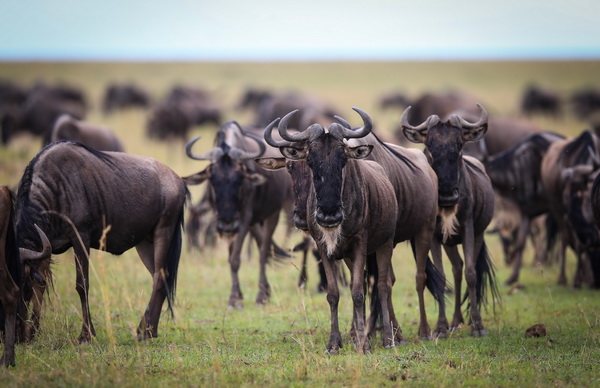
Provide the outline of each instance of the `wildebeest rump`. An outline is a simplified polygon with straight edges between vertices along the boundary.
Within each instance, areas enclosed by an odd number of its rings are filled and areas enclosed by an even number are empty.
[[[455,283],[455,311],[451,328],[457,327],[463,320],[460,308],[461,303],[462,261],[456,245],[461,244],[463,249],[465,275],[470,308],[471,334],[475,336],[485,335],[479,307],[484,300],[486,288],[488,284],[492,287],[492,293],[495,301],[497,297],[493,269],[484,239],[484,233],[493,216],[494,196],[493,188],[482,164],[474,158],[462,155],[464,143],[477,141],[483,137],[487,129],[487,113],[483,107],[478,104],[481,114],[477,122],[468,122],[455,113],[442,120],[436,115],[429,116],[425,121],[416,126],[409,124],[408,118],[411,108],[407,108],[402,115],[401,122],[405,136],[413,142],[425,144],[425,151],[438,178],[438,191],[439,219],[432,245],[432,254],[437,267],[442,271],[441,250],[442,244],[452,264]],[[448,327],[445,315],[444,301],[441,300],[438,327],[442,329],[441,336]]]
[[[173,304],[181,247],[183,215],[183,207],[188,191],[182,179],[168,167],[152,158],[116,152],[100,152],[75,142],[61,141],[49,145],[39,152],[28,165],[19,186],[16,207],[16,224],[19,247],[32,251],[39,251],[40,239],[33,224],[37,224],[50,240],[53,254],[60,254],[72,247],[75,253],[76,273],[76,288],[81,300],[83,323],[79,341],[88,342],[95,333],[91,318],[88,300],[89,284],[88,264],[90,248],[99,249],[118,255],[135,246],[142,261],[153,277],[151,298],[137,330],[139,340],[156,336],[163,303],[166,297],[171,313]],[[49,258],[42,258],[37,260],[25,260],[25,267],[34,268]],[[39,312],[34,311],[34,317],[39,317]],[[40,322],[33,322],[35,328]]]
[[[246,234],[250,231],[259,245],[260,263],[259,290],[255,303],[264,304],[270,299],[270,287],[266,274],[266,266],[272,245],[272,236],[279,220],[280,213],[286,203],[291,201],[291,180],[285,172],[272,172],[258,169],[253,159],[267,152],[277,152],[268,148],[257,135],[244,131],[238,123],[231,121],[223,125],[216,134],[215,147],[207,153],[195,154],[191,150],[198,138],[193,139],[186,144],[186,151],[189,157],[196,160],[209,160],[211,164],[202,171],[184,178],[187,184],[199,184],[205,181],[210,182],[207,190],[211,191],[209,198],[217,217],[217,229],[218,233],[231,239],[229,250],[229,258],[232,280],[232,286],[229,301],[229,307],[241,307],[243,298],[239,282],[238,273],[240,265],[240,254]]]
[[[79,142],[97,150],[102,151],[113,151],[120,152],[124,151],[122,143],[113,131],[108,128],[77,119],[67,114],[62,114],[56,121],[52,127],[49,141],[45,145],[51,142],[62,140],[70,140]]]

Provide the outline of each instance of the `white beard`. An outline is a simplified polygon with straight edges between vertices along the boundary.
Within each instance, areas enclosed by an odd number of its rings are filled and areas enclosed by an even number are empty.
[[[457,229],[459,225],[456,215],[458,209],[458,205],[457,205],[449,209],[447,208],[440,208],[438,213],[440,218],[440,224],[442,236],[442,243],[445,243],[448,238],[453,235],[457,233]]]
[[[327,255],[330,256],[334,253],[338,245],[338,242],[341,237],[341,233],[342,229],[341,226],[338,226],[334,228],[326,228],[320,227],[321,232],[320,243],[326,246]]]

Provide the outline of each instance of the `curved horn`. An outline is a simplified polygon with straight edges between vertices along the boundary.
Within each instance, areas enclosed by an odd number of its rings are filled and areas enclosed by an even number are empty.
[[[41,260],[46,259],[50,257],[52,252],[51,244],[45,233],[35,224],[34,225],[42,242],[42,251],[38,252],[24,248],[19,248],[20,254],[20,258],[22,261],[29,260]]]
[[[232,147],[228,153],[232,158],[240,160],[244,160],[257,158],[263,155],[266,149],[266,146],[261,138],[252,134],[248,133],[244,133],[244,137],[245,136],[253,140],[257,143],[259,147],[259,151],[245,151],[236,147]]]
[[[292,143],[284,141],[278,141],[272,138],[272,131],[275,126],[280,120],[280,118],[278,118],[274,120],[265,128],[264,133],[264,138],[267,144],[271,145],[270,146],[278,148],[284,146],[291,146]]]
[[[480,109],[481,113],[479,120],[475,123],[471,123],[467,121],[458,115],[452,115],[449,119],[449,121],[452,125],[459,126],[466,129],[473,129],[478,128],[486,124],[488,120],[488,114],[484,107],[481,104],[477,103],[477,105]]]
[[[193,146],[202,136],[198,136],[192,139],[186,143],[185,148],[186,153],[191,159],[198,160],[211,160],[216,159],[222,155],[224,151],[220,148],[213,148],[212,150],[202,154],[194,154],[191,150]]]
[[[360,115],[363,121],[364,125],[353,129],[350,127],[349,123],[340,117],[336,116],[335,117],[342,125],[335,123],[329,127],[335,131],[339,131],[344,138],[361,138],[368,135],[372,129],[372,121],[369,115],[365,112],[358,108],[353,107],[352,109]]]
[[[400,123],[403,128],[407,128],[416,131],[422,131],[423,129],[427,129],[437,124],[440,120],[437,115],[432,115],[428,117],[425,121],[417,126],[412,126],[408,121],[408,116],[410,111],[412,107],[408,106],[404,111],[401,117]]]
[[[320,135],[325,131],[321,125],[316,123],[311,125],[306,129],[304,131],[292,134],[287,131],[287,124],[289,120],[298,110],[297,109],[290,112],[283,117],[279,123],[278,127],[278,131],[281,137],[286,140],[292,142],[298,142],[316,138]]]

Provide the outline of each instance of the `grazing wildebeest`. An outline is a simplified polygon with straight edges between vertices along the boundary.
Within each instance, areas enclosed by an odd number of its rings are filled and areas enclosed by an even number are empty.
[[[561,97],[558,93],[552,90],[535,85],[529,85],[523,93],[520,106],[521,112],[528,116],[538,113],[548,115],[555,118],[559,117],[562,113]]]
[[[389,107],[403,108],[411,104],[410,100],[405,93],[398,91],[392,91],[382,95],[379,99],[379,105],[382,110],[388,109]]]
[[[586,87],[572,94],[570,101],[572,105],[574,113],[579,119],[584,120],[589,118],[596,113],[600,111],[600,90],[590,87]]]
[[[102,103],[102,107],[104,114],[108,114],[118,110],[122,110],[130,108],[147,108],[151,103],[151,99],[148,93],[140,87],[132,83],[126,83],[122,84],[118,83],[110,83],[106,88]]]
[[[566,210],[563,202],[564,184],[561,175],[563,170],[580,165],[593,165],[600,155],[600,139],[592,132],[586,129],[579,136],[558,141],[552,143],[542,160],[541,169],[541,176],[548,202],[549,208],[558,230],[558,236],[554,235],[558,240],[558,246],[557,250],[560,269],[558,284],[567,285],[565,253],[566,247],[570,246],[575,249],[574,237],[570,230],[565,223]],[[577,264],[577,269],[574,277],[573,286],[577,288],[581,287],[583,271],[583,262],[578,257]]]
[[[411,125],[408,120],[411,107],[406,108],[401,117],[401,123],[405,136],[411,141],[425,144],[425,151],[438,178],[438,202],[439,210],[438,221],[431,249],[437,267],[442,271],[441,248],[443,246],[452,264],[455,283],[455,310],[451,328],[455,328],[464,321],[460,308],[461,303],[462,261],[457,245],[461,244],[463,249],[465,277],[470,308],[471,334],[475,336],[482,336],[486,334],[481,317],[480,306],[485,299],[486,288],[489,283],[495,301],[498,295],[495,283],[493,267],[484,239],[485,231],[493,216],[494,206],[494,193],[492,185],[482,164],[474,158],[463,155],[464,143],[477,141],[483,137],[487,129],[488,112],[478,103],[481,117],[475,122],[469,122],[456,114],[452,114],[447,118],[441,119],[436,115],[429,116],[425,121],[416,126]],[[443,298],[440,302],[440,320],[437,327],[447,331],[448,325],[445,315],[445,308]]]
[[[566,219],[574,237],[574,247],[578,256],[583,263],[583,279],[593,288],[600,289],[600,230],[594,220],[592,201],[594,200],[593,194],[593,184],[600,171],[596,162],[595,165],[578,165],[563,170],[561,174],[564,189],[563,196],[563,201],[566,211]]]
[[[70,140],[79,142],[100,151],[112,151],[121,152],[124,150],[121,142],[113,131],[108,128],[101,126],[92,124],[75,118],[67,114],[60,115],[52,127],[49,140],[45,145],[51,142],[62,140]]]
[[[79,119],[83,119],[87,109],[87,103],[84,93],[78,89],[67,85],[55,85],[49,86],[40,84],[30,90],[25,100],[14,110],[5,113],[2,119],[2,138],[4,143],[8,143],[11,137],[19,133],[29,133],[35,136],[39,136],[43,138],[49,136],[49,132],[52,125],[61,114],[67,113]]]
[[[101,152],[72,141],[53,142],[40,151],[27,166],[19,186],[16,205],[16,225],[18,246],[29,251],[40,251],[40,238],[33,225],[38,225],[51,242],[51,254],[60,254],[72,247],[75,255],[76,273],[76,288],[81,300],[83,323],[78,342],[89,342],[95,334],[88,301],[89,283],[89,248],[100,249],[118,255],[134,246],[153,279],[151,297],[137,330],[138,339],[156,337],[162,308],[165,297],[172,313],[181,246],[184,202],[187,196],[187,189],[182,179],[168,167],[152,158],[117,152]],[[39,259],[24,259],[24,271],[35,271],[50,260],[50,252]],[[34,301],[33,331],[39,327],[40,301]]]
[[[172,88],[164,99],[155,106],[149,114],[147,125],[147,135],[152,138],[165,139],[186,139],[189,129],[193,126],[207,124],[221,125],[221,110],[216,102],[208,92],[194,87],[177,85]]]
[[[14,213],[13,208],[14,196],[10,190],[5,186],[0,186],[0,329],[4,334],[4,351],[0,361],[0,365],[7,367],[10,366],[15,366],[15,343],[17,339],[17,313],[23,314],[21,292],[22,266],[16,241],[14,225]]]
[[[352,273],[352,291],[355,304],[353,330],[359,350],[365,350],[363,333],[359,333],[364,324],[359,312],[365,306],[362,291],[363,268],[372,261],[376,261],[377,294],[381,296],[380,303],[384,324],[384,347],[404,341],[394,313],[389,292],[392,284],[391,263],[387,257],[387,252],[376,254],[378,246],[373,244],[381,231],[387,233],[383,222],[378,232],[371,229],[375,224],[373,218],[381,217],[381,208],[373,207],[373,202],[378,196],[373,178],[363,175],[373,168],[372,162],[377,161],[377,170],[383,171],[392,186],[394,203],[399,212],[393,221],[392,248],[398,242],[411,239],[415,244],[418,268],[417,281],[422,318],[419,332],[423,336],[429,336],[422,295],[426,280],[425,265],[436,213],[435,177],[424,156],[415,150],[392,151],[371,135],[372,144],[363,144],[363,140],[371,134],[372,125],[370,117],[364,111],[354,108],[363,119],[364,126],[352,129],[345,120],[335,117],[342,124],[332,123],[327,131],[319,124],[313,124],[300,134],[291,134],[287,129],[289,118],[295,111],[288,114],[279,122],[278,131],[286,142],[274,142],[270,133],[278,120],[273,121],[265,130],[265,138],[270,145],[279,146],[285,158],[264,158],[260,163],[266,168],[281,168],[286,166],[294,180],[295,206],[294,220],[299,228],[307,228],[315,241],[326,266],[329,301],[332,309],[332,331],[327,349],[335,354],[341,345],[337,320],[337,302],[340,296],[336,285],[330,286],[332,275],[332,259],[344,259]],[[356,148],[345,141],[349,139],[361,139]],[[353,159],[363,159],[371,155],[373,160],[361,162]],[[338,225],[326,226],[332,218]],[[372,321],[368,331],[370,335],[374,325]],[[357,188],[357,184],[366,186],[362,190]],[[393,333],[393,337],[389,337],[390,327]]]
[[[229,250],[229,258],[232,280],[232,286],[228,306],[242,308],[243,295],[240,287],[238,275],[240,264],[240,254],[246,235],[250,232],[259,246],[260,262],[259,290],[255,303],[264,304],[270,299],[271,292],[266,273],[266,267],[271,250],[273,234],[279,220],[281,210],[291,201],[291,180],[286,172],[272,172],[259,169],[253,159],[266,153],[275,153],[274,149],[268,148],[258,136],[243,129],[238,123],[232,121],[223,125],[216,134],[215,147],[208,152],[201,154],[192,153],[192,147],[200,137],[193,139],[186,144],[186,153],[192,159],[210,161],[210,165],[200,172],[184,178],[187,184],[199,184],[205,181],[209,181],[210,201],[217,218],[216,228],[219,234],[230,239]]]
[[[507,261],[513,265],[513,271],[505,284],[512,284],[517,282],[522,264],[522,257],[527,237],[530,233],[531,222],[534,218],[549,212],[549,206],[541,176],[541,166],[543,158],[552,143],[562,140],[563,136],[550,132],[539,132],[528,137],[508,150],[485,159],[484,163],[487,173],[498,196],[517,205],[520,218],[511,254]]]

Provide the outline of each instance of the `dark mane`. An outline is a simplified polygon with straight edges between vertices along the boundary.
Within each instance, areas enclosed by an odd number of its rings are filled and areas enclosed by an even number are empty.
[[[37,219],[41,219],[45,223],[49,223],[49,219],[42,208],[36,204],[30,201],[30,191],[33,178],[37,164],[41,156],[58,145],[66,143],[82,148],[108,165],[115,173],[120,174],[121,170],[116,165],[112,156],[84,145],[78,142],[67,140],[61,140],[50,144],[44,147],[29,163],[26,168],[19,184],[16,200],[19,205],[18,212],[15,221],[15,225],[19,225],[17,239],[18,246],[24,246],[23,241],[39,242],[38,234],[32,223],[28,222],[32,213],[35,214]]]
[[[416,167],[414,163],[409,159],[402,155],[385,143],[378,137],[374,131],[371,131],[371,132],[379,144],[381,145],[387,150],[392,153],[395,157],[399,159],[410,168],[411,172],[415,172],[416,171]]]

